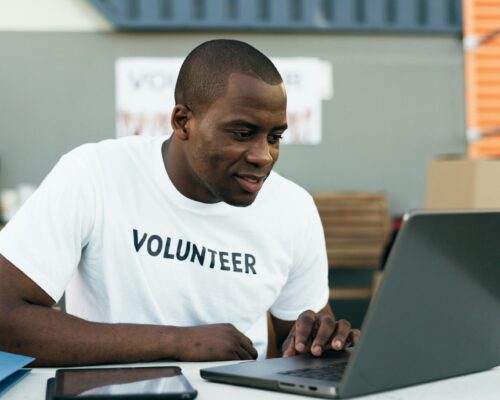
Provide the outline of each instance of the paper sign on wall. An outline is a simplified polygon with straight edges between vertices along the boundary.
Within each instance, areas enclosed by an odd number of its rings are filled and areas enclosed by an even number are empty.
[[[123,58],[116,61],[116,137],[132,135],[171,135],[170,115],[174,105],[174,90],[178,72],[183,61],[183,58]],[[322,130],[322,101],[333,98],[333,72],[330,64],[315,58],[274,58],[273,61],[284,79],[287,91],[287,116],[289,128],[284,136],[283,143],[296,144],[317,144],[321,142]]]

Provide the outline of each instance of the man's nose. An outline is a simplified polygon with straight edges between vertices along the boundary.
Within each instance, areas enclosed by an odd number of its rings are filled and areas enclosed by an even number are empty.
[[[260,167],[265,166],[273,162],[275,157],[276,150],[271,147],[266,136],[265,140],[257,140],[252,143],[246,154],[246,161],[250,163]]]

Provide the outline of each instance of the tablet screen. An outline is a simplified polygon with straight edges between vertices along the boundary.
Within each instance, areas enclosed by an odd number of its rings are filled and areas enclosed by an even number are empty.
[[[55,396],[59,398],[73,398],[80,399],[105,396],[116,397],[131,395],[149,396],[171,394],[179,394],[193,392],[193,389],[178,367],[145,367],[141,368],[111,368],[58,370],[56,374],[56,389]]]

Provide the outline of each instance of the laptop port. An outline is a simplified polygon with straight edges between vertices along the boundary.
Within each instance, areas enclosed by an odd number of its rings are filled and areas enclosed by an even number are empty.
[[[308,386],[309,390],[313,391],[317,391],[317,387],[313,386],[309,386],[309,388]]]

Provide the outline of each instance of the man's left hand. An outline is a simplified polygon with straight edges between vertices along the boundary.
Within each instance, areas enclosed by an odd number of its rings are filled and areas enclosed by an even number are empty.
[[[330,313],[316,312],[309,310],[302,313],[294,324],[282,346],[282,353],[284,357],[288,357],[309,352],[315,356],[321,356],[326,350],[333,350],[337,351],[342,350],[352,345],[356,345],[360,337],[360,330],[351,328],[349,321],[343,319],[336,321],[334,316]]]

